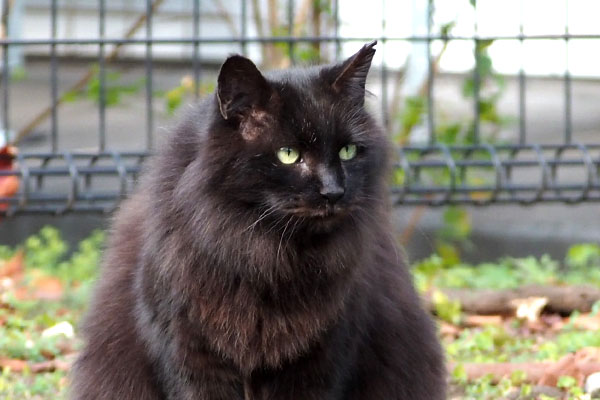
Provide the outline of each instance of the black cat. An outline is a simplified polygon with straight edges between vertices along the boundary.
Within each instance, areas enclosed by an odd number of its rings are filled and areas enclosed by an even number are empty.
[[[373,42],[339,65],[277,71],[263,76],[251,61],[238,55],[228,58],[220,70],[216,94],[203,101],[175,131],[159,155],[151,161],[136,195],[124,203],[116,217],[98,287],[84,327],[85,346],[72,373],[72,399],[169,400],[437,400],[445,398],[445,367],[432,322],[421,307],[392,235],[386,189],[388,144],[382,131],[364,108],[365,82],[375,50]]]

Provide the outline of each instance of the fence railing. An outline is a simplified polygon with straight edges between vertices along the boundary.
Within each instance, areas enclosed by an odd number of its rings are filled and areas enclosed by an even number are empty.
[[[379,40],[382,46],[394,42],[427,42],[429,55],[426,88],[427,139],[421,144],[411,144],[398,149],[394,177],[393,194],[395,204],[425,204],[436,206],[451,204],[475,204],[561,202],[570,203],[600,201],[600,136],[595,143],[578,143],[573,138],[572,96],[572,79],[567,62],[563,78],[564,124],[560,143],[534,143],[529,140],[525,122],[527,114],[526,90],[528,78],[522,68],[517,77],[518,93],[518,117],[514,143],[488,143],[482,138],[480,126],[481,102],[481,80],[478,54],[474,54],[475,65],[471,76],[473,83],[473,131],[471,144],[454,146],[437,142],[436,131],[434,91],[436,82],[435,61],[430,47],[433,42],[471,41],[477,50],[481,42],[509,40],[518,41],[553,40],[567,42],[588,39],[600,39],[600,34],[570,34],[566,25],[564,34],[530,35],[522,34],[498,36],[457,36],[432,32],[432,1],[428,1],[429,13],[428,33],[424,35],[365,37],[343,37],[339,35],[339,1],[332,1],[335,24],[332,35],[310,36],[249,37],[248,32],[248,1],[240,1],[240,37],[226,38],[200,36],[201,7],[199,1],[191,0],[192,37],[164,38],[153,36],[153,17],[161,1],[146,0],[146,14],[136,21],[137,26],[145,26],[145,37],[106,38],[105,0],[100,0],[98,8],[99,26],[97,34],[87,38],[57,38],[57,0],[52,0],[49,7],[50,37],[36,39],[0,38],[3,65],[9,65],[9,47],[16,46],[48,45],[49,49],[51,104],[46,115],[50,120],[50,150],[46,153],[17,153],[13,170],[0,170],[0,176],[16,175],[20,182],[19,191],[11,198],[0,198],[0,213],[11,215],[22,213],[109,212],[133,187],[142,162],[153,149],[154,122],[153,105],[154,45],[186,44],[192,47],[190,60],[195,81],[200,82],[203,65],[199,46],[227,43],[238,44],[240,52],[247,53],[248,44],[285,43],[290,52],[290,59],[294,63],[293,46],[299,43],[332,43],[339,57],[342,43]],[[99,89],[97,152],[73,152],[61,150],[58,145],[59,130],[57,110],[62,100],[56,83],[59,68],[57,48],[77,45],[97,45]],[[145,119],[146,146],[136,152],[110,151],[106,145],[106,107],[107,63],[116,57],[106,46],[111,46],[113,52],[126,45],[144,45],[146,50],[144,59],[146,112]],[[0,83],[0,113],[3,131],[6,136],[10,129],[11,83],[8,69],[4,69]],[[387,112],[390,103],[387,91],[389,75],[384,52],[379,73],[381,92],[381,109]],[[289,0],[287,10],[288,21],[294,21],[294,0]],[[9,14],[9,0],[2,0],[3,16]],[[5,32],[8,20],[3,18]]]

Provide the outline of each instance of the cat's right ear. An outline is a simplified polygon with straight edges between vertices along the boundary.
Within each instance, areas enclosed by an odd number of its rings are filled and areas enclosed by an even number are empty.
[[[376,40],[365,45],[355,54],[342,63],[335,66],[327,71],[327,78],[332,88],[336,94],[344,96],[359,105],[364,104],[365,88],[367,77],[375,51]]]
[[[268,83],[252,61],[240,55],[235,55],[229,57],[221,67],[218,78],[217,96],[220,113],[225,120],[235,120],[239,122],[246,117],[254,110],[262,108],[266,105],[271,95],[272,91]]]

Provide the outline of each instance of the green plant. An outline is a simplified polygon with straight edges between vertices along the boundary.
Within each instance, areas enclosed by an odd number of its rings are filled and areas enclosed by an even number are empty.
[[[181,80],[180,85],[163,92],[156,92],[155,95],[160,97],[164,97],[165,101],[165,108],[168,115],[174,115],[176,110],[183,104],[185,100],[190,98],[196,94],[203,95],[213,92],[215,88],[214,82],[196,83],[192,77],[186,75]]]
[[[65,289],[61,297],[51,301],[17,297],[15,293],[2,293],[0,303],[0,359],[15,359],[35,363],[55,358],[62,359],[66,353],[80,347],[77,338],[43,335],[44,330],[66,321],[77,328],[90,294],[89,289],[95,278],[104,240],[103,232],[95,232],[79,244],[76,251],[70,253],[67,245],[55,228],[47,227],[25,241],[25,265],[23,285],[33,285],[35,281],[27,277],[48,276],[58,279]],[[495,362],[556,361],[567,354],[589,347],[600,347],[600,334],[596,331],[580,329],[573,323],[567,323],[558,330],[549,334],[519,335],[520,326],[513,324],[492,325],[470,328],[462,328],[455,338],[443,338],[447,359],[456,365],[451,374],[453,388],[461,392],[459,399],[494,400],[515,392],[528,397],[532,392],[532,385],[527,383],[525,373],[518,370],[498,383],[489,376],[469,381],[464,364],[474,362]],[[434,296],[434,308],[441,321],[458,325],[465,320],[459,304],[449,300],[439,289],[451,287],[494,288],[509,288],[532,282],[544,284],[562,284],[583,282],[600,285],[600,277],[595,271],[600,271],[594,257],[596,245],[574,245],[567,253],[567,263],[576,267],[561,271],[559,263],[548,257],[503,258],[497,262],[473,266],[434,255],[414,265],[413,276],[420,291],[436,290],[440,293]],[[65,371],[34,373],[26,369],[17,373],[6,367],[0,372],[0,398],[26,400],[65,399],[67,390]],[[585,400],[580,388],[569,378],[561,378],[560,383],[568,400]],[[8,260],[15,256],[17,248],[0,247],[0,260]],[[597,313],[600,308],[599,302],[590,315]]]
[[[600,244],[594,243],[585,243],[572,246],[567,253],[565,261],[567,266],[571,269],[583,269],[592,268],[600,266]]]
[[[531,257],[518,258],[506,257],[495,262],[486,262],[475,265],[466,264],[455,258],[435,254],[414,264],[413,271],[417,288],[421,290],[427,290],[432,287],[439,288],[508,289],[530,284],[548,285],[583,284],[600,285],[600,264],[595,264],[587,268],[568,268],[564,271],[560,271],[560,263],[546,255],[539,258]],[[569,251],[575,247],[581,245],[574,245]],[[599,304],[596,309],[600,308]]]
[[[456,325],[460,324],[461,320],[461,306],[460,302],[450,300],[442,291],[436,290],[433,294],[432,299],[435,311],[435,313],[440,319]]]
[[[433,133],[435,142],[449,146],[472,145],[478,141],[484,143],[497,143],[499,130],[514,120],[500,114],[497,104],[505,90],[505,79],[494,71],[492,59],[488,53],[495,40],[477,40],[474,45],[475,65],[473,71],[466,74],[462,82],[461,93],[464,99],[473,102],[477,101],[478,114],[476,118],[471,116],[463,117],[445,113],[442,105],[436,104],[435,127]],[[439,254],[455,263],[460,259],[462,252],[472,248],[469,238],[472,230],[469,215],[463,207],[453,206],[444,211],[442,228],[437,232],[436,247]],[[406,97],[400,110],[391,109],[398,127],[393,137],[400,146],[414,140],[412,136],[418,126],[422,125],[428,112],[426,92],[428,82],[424,81],[421,88],[416,94]],[[492,179],[487,171],[482,168],[479,172],[470,170],[465,175],[459,174],[454,177],[456,185],[482,185]],[[423,168],[422,173],[435,184],[439,186],[449,186],[451,177],[449,171],[436,168]],[[449,36],[456,24],[454,20],[436,27],[443,38]],[[446,49],[447,39],[438,55],[434,55],[433,63],[434,73],[438,73],[438,65]],[[490,155],[478,150],[469,154],[470,159],[489,159]],[[487,199],[491,194],[482,192],[472,192],[472,198]],[[403,182],[403,175],[393,174],[393,183],[400,186]],[[455,160],[460,160],[466,157],[466,153],[456,151],[452,155]],[[476,0],[471,0],[470,4],[476,8]],[[435,2],[431,1],[429,6],[434,7]],[[475,135],[477,125],[479,136]]]
[[[26,362],[30,364],[68,357],[79,345],[77,340],[63,334],[49,334],[45,331],[59,324],[76,327],[83,313],[89,298],[91,284],[95,278],[104,238],[103,232],[97,231],[81,242],[75,252],[69,253],[68,246],[54,227],[44,227],[39,233],[28,238],[20,248],[24,250],[24,261],[21,265],[23,276],[17,275],[4,278],[4,282],[12,282],[8,290],[0,288],[0,360],[13,361],[0,370],[0,398],[10,400],[66,399],[66,372],[59,370],[52,372],[31,372],[27,366],[20,372],[13,371],[11,365]],[[37,297],[36,292],[40,279],[53,282],[61,290],[60,295],[52,299]],[[13,249],[2,246],[0,250],[0,260],[17,260],[17,248]]]
[[[102,95],[104,95],[104,102],[107,107],[115,106],[121,104],[124,96],[137,94],[144,86],[146,78],[142,77],[131,83],[125,83],[121,76],[121,73],[113,70],[107,70],[105,74],[104,89],[102,94],[102,87],[100,76],[100,71],[98,65],[92,65],[91,70],[92,76],[83,90],[66,92],[63,96],[64,101],[72,102],[84,98],[99,103]]]

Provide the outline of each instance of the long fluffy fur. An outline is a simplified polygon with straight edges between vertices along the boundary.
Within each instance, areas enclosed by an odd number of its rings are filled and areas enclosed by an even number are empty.
[[[391,233],[385,186],[387,145],[383,133],[359,103],[337,104],[310,83],[324,77],[330,70],[312,69],[273,74],[268,77],[280,98],[270,98],[271,115],[279,122],[254,118],[246,129],[262,131],[284,121],[300,126],[322,123],[322,130],[331,130],[330,121],[342,121],[371,153],[356,173],[365,189],[357,194],[349,217],[315,227],[309,218],[296,218],[277,212],[278,203],[258,207],[251,201],[269,188],[246,164],[250,136],[240,135],[241,125],[233,126],[222,118],[216,96],[205,100],[184,120],[146,170],[138,191],[117,213],[96,293],[84,326],[85,347],[72,372],[72,400],[157,400],[162,399],[243,400],[436,400],[445,398],[443,358],[430,320],[421,307]],[[324,115],[332,118],[303,118],[289,109],[299,110],[306,115]]]

